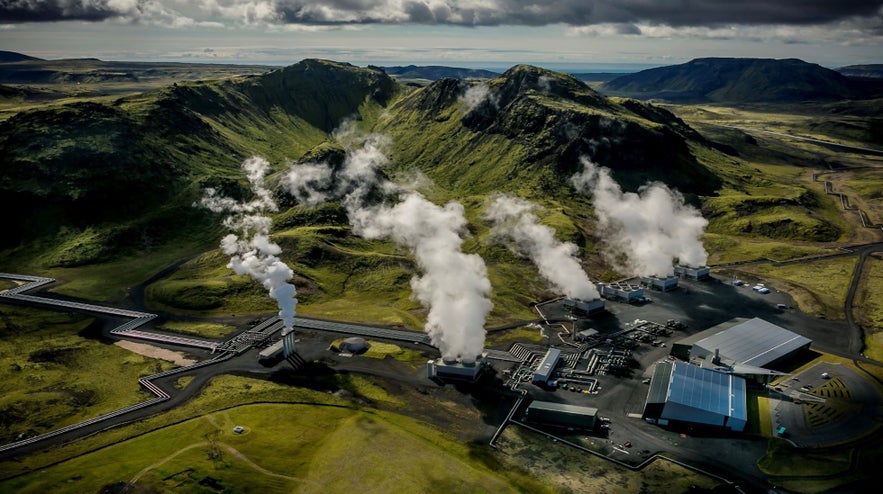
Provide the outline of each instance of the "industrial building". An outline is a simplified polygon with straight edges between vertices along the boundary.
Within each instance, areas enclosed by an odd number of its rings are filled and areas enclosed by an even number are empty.
[[[706,266],[696,267],[677,265],[679,266],[675,266],[674,271],[676,276],[682,276],[685,278],[696,280],[702,280],[710,278],[710,268]]]
[[[598,419],[598,408],[579,406],[543,401],[534,401],[526,408],[526,420],[535,424],[573,428],[594,429]]]
[[[593,339],[599,335],[599,331],[593,328],[589,328],[575,333],[574,337],[576,341],[587,341]]]
[[[276,342],[260,351],[258,355],[258,360],[263,363],[269,363],[277,360],[282,358],[283,354],[283,339]]]
[[[649,422],[665,426],[694,425],[723,428],[739,432],[743,430],[747,422],[746,382],[744,378],[731,374],[680,362],[659,362],[655,368],[646,400],[642,417]]]
[[[600,299],[586,300],[573,298],[575,299],[564,299],[563,306],[573,312],[588,315],[600,311],[604,309],[604,301]]]
[[[533,383],[543,385],[547,384],[556,368],[561,356],[561,351],[556,348],[549,348],[536,370],[533,377]]]
[[[474,359],[463,359],[441,358],[427,362],[427,375],[430,379],[444,381],[467,382],[474,382],[478,380],[484,372],[488,369],[489,365],[486,354],[482,354]]]
[[[686,338],[673,344],[671,354],[681,359],[694,361],[702,360],[707,362],[717,360],[716,365],[737,365],[749,368],[774,368],[778,364],[809,348],[811,340],[760,318],[747,319],[737,318]]]
[[[629,282],[619,281],[621,282],[603,283],[598,283],[598,289],[601,295],[606,298],[625,302],[629,303],[638,302],[643,300],[644,291],[641,286],[628,283]]]
[[[657,276],[642,276],[640,279],[641,284],[652,289],[659,290],[665,292],[676,289],[678,286],[678,278],[674,276],[661,277]]]

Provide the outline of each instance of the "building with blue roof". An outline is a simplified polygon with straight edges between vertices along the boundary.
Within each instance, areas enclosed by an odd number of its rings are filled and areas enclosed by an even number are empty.
[[[645,420],[662,425],[693,424],[718,427],[741,432],[747,423],[747,392],[745,379],[732,374],[679,362],[663,362],[656,365],[642,416]]]

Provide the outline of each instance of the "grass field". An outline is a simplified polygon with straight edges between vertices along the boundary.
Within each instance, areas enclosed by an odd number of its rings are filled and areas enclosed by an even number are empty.
[[[180,333],[189,334],[211,338],[222,338],[234,332],[237,328],[233,326],[223,324],[207,322],[176,320],[167,320],[157,329]]]
[[[865,355],[883,363],[883,303],[880,299],[880,294],[883,289],[883,258],[876,256],[871,256],[866,260],[860,290],[856,295],[854,306],[855,315],[865,332]]]
[[[95,492],[110,484],[136,479],[139,487],[149,489],[201,492],[199,482],[209,476],[229,492],[342,492],[354,489],[364,492],[449,492],[453,489],[468,492],[552,492],[548,488],[505,470],[495,471],[482,462],[469,461],[472,445],[462,443],[438,429],[397,414],[344,407],[307,404],[257,404],[228,408],[145,434],[24,476],[2,482],[3,488],[19,492]],[[246,431],[240,435],[231,431],[235,425],[242,425]]]
[[[369,341],[369,349],[361,356],[366,357],[380,359],[390,358],[407,363],[415,367],[421,364],[425,364],[428,357],[422,353],[418,351],[410,349],[406,349],[394,344],[375,341]]]
[[[116,346],[80,336],[95,320],[85,316],[16,306],[0,305],[0,421],[3,427],[0,431],[0,442],[4,443],[15,439],[19,434],[32,435],[45,432],[90,418],[147,399],[148,395],[140,389],[137,381],[139,377],[170,368],[172,364],[138,355]]]
[[[704,246],[709,253],[709,264],[723,263],[767,258],[780,261],[828,253],[833,250],[808,243],[775,241],[768,239],[747,238],[731,235],[710,233],[706,233],[703,239]]]
[[[560,492],[623,493],[639,492],[668,493],[684,493],[696,488],[713,489],[719,482],[666,461],[656,461],[639,472],[632,471],[595,457],[514,426],[509,426],[504,431],[499,442],[502,454],[500,468],[513,468],[529,470],[541,482]]]
[[[776,266],[769,264],[760,264],[741,267],[740,270],[763,278],[769,281],[772,286],[789,293],[795,300],[800,310],[814,316],[830,319],[841,319],[845,317],[843,310],[846,296],[857,260],[855,256],[820,260],[811,262]]]
[[[526,341],[532,343],[539,343],[544,340],[542,331],[537,328],[520,327],[501,331],[496,331],[488,333],[487,340],[487,345],[506,347],[512,343],[519,341]]]
[[[101,302],[117,302],[124,299],[128,294],[127,289],[142,282],[151,276],[179,260],[194,255],[209,246],[198,241],[186,242],[167,246],[107,263],[86,265],[72,268],[50,267],[38,259],[21,262],[14,256],[3,260],[3,264],[14,265],[16,271],[24,274],[49,276],[65,282],[51,290],[56,293]]]
[[[784,440],[774,438],[770,440],[766,455],[758,461],[758,466],[765,474],[777,476],[803,476],[807,477],[831,475],[846,471],[850,464],[850,451],[846,450],[835,453],[830,451],[818,452],[796,450]]]

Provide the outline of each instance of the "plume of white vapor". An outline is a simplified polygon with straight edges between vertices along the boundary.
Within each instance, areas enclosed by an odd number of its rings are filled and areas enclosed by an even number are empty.
[[[283,334],[287,334],[292,330],[297,302],[295,286],[288,282],[293,276],[292,270],[278,257],[282,249],[270,239],[269,233],[272,221],[264,214],[278,209],[270,191],[265,187],[264,178],[269,168],[269,164],[265,159],[258,157],[251,157],[241,164],[250,183],[254,198],[247,202],[241,202],[218,195],[217,191],[211,188],[206,189],[200,204],[214,212],[228,213],[222,224],[233,232],[221,239],[220,249],[231,258],[227,266],[239,275],[248,275],[263,285],[269,292],[270,297],[276,300],[279,308],[279,315],[284,325]]]
[[[708,223],[697,209],[685,203],[681,194],[668,188],[665,184],[655,182],[642,186],[637,193],[623,192],[608,168],[600,166],[585,158],[581,158],[583,170],[572,177],[571,182],[577,190],[591,193],[600,228],[605,234],[604,240],[608,247],[607,257],[617,268],[630,274],[667,276],[673,273],[673,260],[678,259],[681,264],[694,267],[706,265],[707,253],[702,244],[701,238]],[[625,266],[614,253],[624,253],[626,258]]]
[[[382,149],[388,145],[388,138],[380,135],[370,135],[358,145],[348,146],[344,163],[338,170],[324,162],[312,162],[292,164],[282,179],[282,184],[289,193],[297,199],[300,204],[307,206],[315,206],[333,198],[344,198],[345,202],[353,202],[360,203],[379,180],[379,169],[389,161]],[[333,134],[344,142],[355,141],[354,129],[348,130],[348,120]],[[390,185],[383,183],[385,189]]]
[[[331,167],[324,163],[315,163],[309,162],[291,165],[288,171],[282,178],[281,182],[288,192],[297,199],[300,204],[307,206],[314,206],[325,202],[328,198],[328,191],[331,186],[333,173]]]
[[[460,96],[459,100],[463,107],[463,112],[467,114],[486,101],[496,104],[495,100],[488,86],[482,82],[471,86]]]
[[[485,336],[484,325],[486,317],[492,307],[489,297],[491,287],[484,262],[479,256],[462,252],[463,239],[460,235],[467,225],[463,206],[456,202],[449,202],[443,207],[432,203],[416,192],[404,193],[402,200],[393,206],[384,205],[367,207],[353,207],[349,209],[350,220],[357,234],[369,239],[390,238],[412,252],[424,275],[412,278],[411,285],[415,298],[429,309],[425,329],[445,359],[460,357],[465,361],[470,361],[483,351]]]
[[[453,201],[442,207],[431,202],[412,189],[427,178],[419,175],[412,177],[411,184],[400,186],[383,179],[379,169],[389,161],[383,150],[388,144],[388,139],[377,134],[357,139],[345,127],[342,133],[347,151],[342,167],[333,171],[327,164],[310,164],[325,167],[321,173],[307,173],[296,164],[291,168],[287,185],[290,191],[311,189],[318,185],[325,187],[320,196],[326,198],[341,198],[355,233],[369,239],[389,238],[412,251],[422,274],[410,280],[414,297],[429,310],[425,330],[445,358],[460,357],[467,362],[483,352],[485,338],[484,323],[492,305],[489,299],[491,287],[484,262],[479,256],[462,253],[462,233],[467,223],[462,205]],[[395,205],[366,205],[368,193],[377,186],[384,193],[398,196],[401,200]],[[326,170],[334,184],[328,187],[320,180],[303,181],[303,177],[325,176]],[[320,197],[316,195],[301,192],[302,197]]]
[[[557,241],[553,228],[540,224],[537,217],[532,211],[536,208],[533,204],[525,200],[504,195],[499,195],[491,203],[485,212],[484,217],[492,221],[496,235],[509,240],[510,249],[528,255],[538,268],[541,275],[549,281],[555,288],[568,297],[590,300],[599,298],[599,293],[581,267],[577,256],[578,248],[574,243]]]

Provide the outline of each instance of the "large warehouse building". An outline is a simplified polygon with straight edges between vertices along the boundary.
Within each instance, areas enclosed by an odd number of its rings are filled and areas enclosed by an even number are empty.
[[[811,340],[759,318],[751,319],[736,319],[716,326],[675,343],[672,347],[672,355],[685,360],[702,359],[706,361],[712,361],[716,354],[723,363],[730,365],[736,364],[760,368],[770,368],[809,348]]]
[[[746,382],[743,378],[730,374],[679,362],[663,362],[656,365],[642,416],[645,420],[662,425],[696,424],[718,427],[741,432],[747,423]]]

